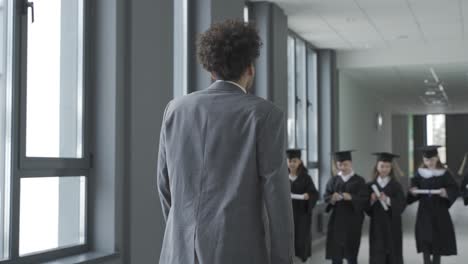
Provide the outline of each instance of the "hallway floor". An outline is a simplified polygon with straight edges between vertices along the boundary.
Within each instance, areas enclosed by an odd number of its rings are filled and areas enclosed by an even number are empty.
[[[465,207],[462,200],[458,200],[451,209],[451,213],[457,235],[458,256],[446,257],[442,257],[442,264],[463,264],[468,263],[468,207]],[[414,236],[414,230],[415,218],[417,207],[417,203],[407,208],[403,215],[404,225],[404,240],[403,244],[404,260],[406,264],[422,264],[422,255],[416,253],[416,248]],[[359,264],[368,264],[368,259],[369,246],[368,237],[368,225],[365,223],[359,258]],[[325,249],[324,247],[325,241],[319,245],[317,245],[314,249],[312,258],[308,260],[307,264],[330,264],[331,262],[325,260]],[[301,263],[300,261],[295,263]]]

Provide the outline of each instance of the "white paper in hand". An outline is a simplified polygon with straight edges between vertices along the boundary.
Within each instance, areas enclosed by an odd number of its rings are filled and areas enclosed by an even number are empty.
[[[441,190],[439,189],[432,190],[430,189],[416,189],[418,190],[414,190],[413,193],[418,194],[434,194],[439,195],[441,194]]]
[[[379,198],[381,195],[380,191],[379,190],[375,184],[374,183],[371,187],[375,195]],[[379,199],[380,202],[384,210],[387,211],[388,209],[388,205],[383,201]]]
[[[291,198],[295,200],[305,200],[305,199],[304,195],[295,194],[291,194]]]

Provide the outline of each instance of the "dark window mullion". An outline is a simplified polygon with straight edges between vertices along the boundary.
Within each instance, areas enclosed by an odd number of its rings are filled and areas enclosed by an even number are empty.
[[[89,174],[90,176],[90,171],[86,169],[81,170],[79,169],[45,169],[41,170],[23,170],[18,172],[17,175],[20,178],[36,178],[65,177],[76,177],[81,176],[88,177]]]
[[[20,162],[20,167],[19,165],[20,170],[48,169],[64,169],[68,168],[73,169],[89,169],[91,166],[91,161],[89,157],[81,159],[63,158],[29,158],[21,157]]]
[[[21,143],[25,134],[20,128],[22,127],[21,121],[24,120],[25,110],[20,108],[22,104],[23,95],[26,84],[26,76],[27,46],[26,42],[27,36],[27,20],[28,18],[26,4],[26,0],[16,1],[13,13],[13,59],[12,64],[13,70],[12,99],[13,97],[12,108],[12,144],[11,175],[11,187],[10,232],[10,249],[9,260],[16,261],[19,257],[19,245],[20,203],[20,178],[18,174],[19,168],[19,157],[23,151]]]

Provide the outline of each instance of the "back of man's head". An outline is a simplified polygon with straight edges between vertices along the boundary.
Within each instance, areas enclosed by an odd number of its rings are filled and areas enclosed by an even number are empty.
[[[262,44],[258,32],[253,25],[237,20],[227,20],[223,22],[214,24],[205,32],[200,35],[197,44],[197,53],[198,59],[205,69],[214,75],[218,79],[229,81],[236,81],[240,79],[249,66],[253,65],[254,61],[259,55],[259,51]]]

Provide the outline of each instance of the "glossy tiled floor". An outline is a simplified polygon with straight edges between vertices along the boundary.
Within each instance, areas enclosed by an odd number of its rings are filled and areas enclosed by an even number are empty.
[[[458,256],[448,257],[442,258],[442,264],[464,264],[468,263],[468,207],[464,206],[462,201],[458,200],[451,209],[452,218],[454,222],[457,234],[458,252],[459,252]],[[415,204],[407,208],[403,216],[404,224],[404,258],[406,264],[422,264],[422,255],[417,254],[416,252],[414,236],[414,226],[417,204]],[[324,241],[315,247],[314,248],[312,258],[308,260],[307,264],[328,264],[331,262],[325,260],[325,254]],[[368,264],[368,254],[369,250],[368,243],[368,225],[366,224],[364,229],[359,258],[359,264]],[[298,264],[303,262],[296,261]]]

